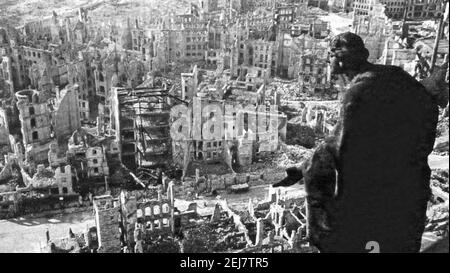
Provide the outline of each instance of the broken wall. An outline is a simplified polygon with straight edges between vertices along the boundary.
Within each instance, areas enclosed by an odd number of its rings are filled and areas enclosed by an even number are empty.
[[[97,230],[97,234],[99,245],[99,252],[104,253],[119,253],[121,248],[120,245],[119,218],[119,206],[116,201],[114,201],[112,196],[108,195],[94,197],[94,201],[95,221]]]
[[[0,109],[0,146],[5,145],[10,145],[9,138],[9,130],[6,113],[1,107]]]
[[[79,105],[78,96],[78,86],[73,86],[65,89],[61,91],[60,100],[58,104],[58,107],[55,112],[54,118],[55,126],[54,130],[59,143],[61,143],[65,140],[69,138],[73,133],[76,130],[81,126]]]
[[[39,99],[39,92],[32,90],[24,90],[16,93],[17,100],[17,106],[19,110],[19,117],[21,122],[23,139],[24,145],[35,143],[45,142],[51,140],[51,121],[50,110],[46,102],[41,102]]]

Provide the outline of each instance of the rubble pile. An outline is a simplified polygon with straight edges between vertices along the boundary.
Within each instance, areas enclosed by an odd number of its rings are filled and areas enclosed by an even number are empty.
[[[301,108],[305,108],[304,107],[306,106],[301,102],[299,102],[300,108],[296,108],[288,105],[283,105],[279,106],[278,110],[286,114],[288,120],[290,120],[301,115]]]
[[[290,120],[287,125],[286,138],[286,144],[291,145],[299,145],[309,149],[314,147],[315,145],[316,135],[314,129],[308,126],[302,125],[298,123],[292,123]]]
[[[442,203],[435,205],[432,206],[427,212],[428,221],[426,226],[425,231],[430,231],[434,233],[438,236],[444,236],[448,235],[449,231],[449,211],[448,202],[446,203]]]
[[[18,187],[22,187],[26,186],[23,183],[22,178],[18,176],[14,176],[5,183],[4,184],[0,184],[0,192],[4,192],[13,191]]]
[[[218,252],[223,252],[234,249],[241,249],[245,247],[246,243],[243,237],[238,232],[231,217],[226,219],[223,219],[218,222],[208,223],[204,223],[184,232],[184,238],[182,244],[184,253],[195,253]]]
[[[449,117],[442,114],[440,117],[439,121],[438,121],[436,138],[433,152],[440,155],[448,155],[449,149]]]
[[[145,240],[144,253],[179,253],[180,251],[180,247],[178,242],[171,237],[160,236],[156,238],[152,238],[148,240]]]
[[[256,219],[250,214],[248,210],[241,211],[233,210],[237,215],[239,215],[241,221],[244,225],[247,230],[247,234],[248,234],[250,240],[254,243],[256,242],[257,232],[257,225],[255,220],[259,218],[266,218],[267,214],[269,211],[268,210],[264,213],[258,212],[260,211],[255,211],[255,212]],[[269,232],[274,230],[274,226],[270,220],[264,220],[264,234],[268,234]]]
[[[56,182],[55,175],[53,171],[45,168],[43,168],[39,170],[38,171],[33,177],[33,179],[32,183],[33,187],[38,187],[36,188],[42,187],[51,186],[55,184]]]
[[[289,101],[294,101],[325,100],[329,100],[336,99],[336,92],[325,92],[311,93],[301,87],[299,81],[295,80],[290,81],[286,80],[276,79],[269,84],[269,88],[274,88],[280,95],[282,100]]]
[[[447,135],[448,137],[449,131],[449,119],[448,115],[447,117],[442,116],[438,122],[437,129],[437,137],[443,136]]]
[[[48,169],[42,169],[42,171],[37,172],[34,177],[38,179],[47,179],[45,178],[49,179],[54,177],[54,172]]]
[[[297,145],[283,145],[281,149],[280,148],[280,152],[279,156],[275,159],[275,164],[281,167],[287,168],[298,165],[299,164],[311,156],[313,151],[312,149],[308,149],[304,147]]]
[[[449,229],[449,174],[448,170],[435,170],[432,172],[430,185],[432,192],[432,197],[430,201],[430,205],[427,211],[427,224],[425,230],[430,231],[434,233],[438,236],[444,236],[448,235]]]
[[[247,223],[253,223],[255,219],[251,216],[248,210],[241,211],[239,210],[233,210],[233,212],[237,214],[240,218],[242,223],[246,224]]]
[[[438,170],[433,170],[431,176],[431,186],[434,187],[438,187],[442,190],[447,193],[449,193],[449,173],[448,169],[446,170],[436,169]]]

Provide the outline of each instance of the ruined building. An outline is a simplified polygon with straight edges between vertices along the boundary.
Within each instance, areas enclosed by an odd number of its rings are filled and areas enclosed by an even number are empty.
[[[354,32],[362,38],[369,52],[369,56],[368,60],[373,63],[376,63],[383,53],[387,39],[393,32],[392,22],[388,19],[384,12],[385,8],[382,4],[377,3],[372,6],[371,5],[372,9],[367,10],[363,12],[359,13],[355,11],[353,19],[353,26]]]
[[[37,193],[44,193],[44,195],[69,195],[74,194],[72,175],[71,167],[69,165],[58,167],[54,170],[50,168],[45,168],[43,164],[37,166],[37,170],[35,174],[31,177],[26,171],[22,170],[21,171],[25,186],[26,186],[26,190],[31,190]]]
[[[444,14],[445,8],[445,0],[404,0],[404,5],[407,11],[407,17],[411,19],[419,19],[434,18],[439,17]]]
[[[120,217],[119,210],[119,203],[113,200],[112,196],[99,196],[94,199],[95,222],[97,229],[98,248],[98,252],[109,253],[119,253],[121,248],[120,241],[120,235],[118,225]]]
[[[170,104],[169,90],[167,85],[157,81],[155,81],[151,87],[146,87],[130,89],[116,87],[112,89],[112,93],[111,122],[110,127],[120,147],[120,153],[122,162],[129,168],[134,169],[139,166],[150,167],[165,164],[170,157],[171,145],[170,130],[169,126]]]
[[[74,131],[68,142],[67,158],[73,168],[75,169],[79,184],[82,189],[87,188],[94,188],[100,186],[104,186],[110,172],[107,155],[110,151],[111,147],[106,140],[100,136],[94,135],[83,128]],[[115,151],[111,151],[112,154]]]
[[[25,156],[28,162],[33,163],[47,163],[48,159],[48,153],[50,144],[54,141],[53,134],[53,126],[51,122],[51,111],[47,102],[40,99],[39,92],[35,90],[23,90],[16,93],[17,103],[17,107],[19,110],[19,117],[21,122],[22,128],[23,143],[25,147]]]
[[[199,97],[194,97],[192,102],[188,106],[181,104],[171,108],[171,132],[173,147],[172,153],[174,162],[182,166],[184,176],[197,167],[207,172],[208,163],[225,163],[231,171],[238,166],[246,166],[252,163],[257,154],[275,151],[278,147],[279,134],[284,129],[279,130],[279,119],[282,118],[275,105],[268,106],[257,103],[247,102],[243,105],[232,100],[217,100],[213,101]],[[241,96],[246,96],[238,88],[231,92],[241,92]]]
[[[444,0],[370,0],[349,0],[345,1],[339,0],[337,6],[341,7],[346,6],[346,10],[350,10],[350,4],[357,15],[368,15],[370,11],[377,8],[377,6],[382,5],[385,7],[385,13],[388,17],[396,20],[404,18],[405,12],[408,19],[429,19],[441,16],[444,12]]]
[[[303,88],[312,93],[319,91],[323,91],[327,90],[330,86],[329,82],[328,67],[328,63],[323,59],[318,58],[316,55],[303,55],[300,60],[299,67],[299,79],[300,87]]]
[[[13,74],[11,60],[8,56],[3,56],[0,60],[0,97],[3,98],[11,97],[14,93],[14,89]]]
[[[279,45],[279,42],[275,41],[269,41],[260,39],[258,40],[250,40],[249,35],[248,28],[238,25],[237,24],[236,29],[237,38],[231,49],[231,54],[230,67],[231,77],[236,78],[241,81],[245,81],[247,74],[254,74],[259,79],[266,81],[273,75],[275,75],[277,66]]]

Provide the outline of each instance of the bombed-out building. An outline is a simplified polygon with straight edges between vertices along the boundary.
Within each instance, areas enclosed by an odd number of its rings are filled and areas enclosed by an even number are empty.
[[[38,163],[46,163],[48,160],[48,153],[50,144],[54,141],[53,132],[53,126],[51,122],[51,111],[49,108],[49,103],[46,101],[42,101],[39,95],[39,92],[35,90],[23,90],[16,93],[17,103],[22,129],[23,142],[25,147],[27,161]]]
[[[122,162],[131,169],[141,166],[148,167],[165,164],[170,157],[171,145],[170,130],[169,125],[170,107],[169,86],[156,79],[150,87],[132,88],[134,89],[116,87],[112,89],[111,110],[111,122],[110,127],[120,147],[120,154]]]

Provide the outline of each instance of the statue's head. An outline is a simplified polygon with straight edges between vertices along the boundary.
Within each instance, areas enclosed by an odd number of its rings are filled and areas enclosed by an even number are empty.
[[[329,62],[330,64],[331,74],[342,74],[348,71],[358,71],[361,66],[366,63],[369,56],[369,52],[365,47],[364,43],[360,36],[350,32],[345,32],[334,37],[330,43]]]

